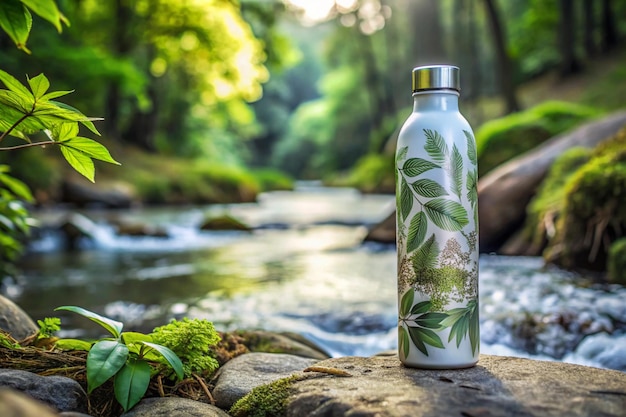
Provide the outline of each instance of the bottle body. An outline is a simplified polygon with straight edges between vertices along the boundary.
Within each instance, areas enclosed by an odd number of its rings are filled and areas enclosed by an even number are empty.
[[[400,131],[396,153],[396,192],[398,275],[398,317],[399,357],[406,366],[439,369],[471,367],[477,362],[479,351],[478,284],[478,239],[477,160],[475,140],[471,127],[458,110],[458,92],[450,89],[414,92],[414,110]]]

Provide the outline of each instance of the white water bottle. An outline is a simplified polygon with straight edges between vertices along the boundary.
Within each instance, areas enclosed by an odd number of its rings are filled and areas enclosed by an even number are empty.
[[[396,183],[398,282],[398,312],[399,358],[405,366],[439,369],[471,367],[477,363],[479,352],[478,257],[477,157],[474,135],[469,124],[459,111],[459,67],[446,65],[416,67],[412,73],[414,109],[400,131],[396,153]]]

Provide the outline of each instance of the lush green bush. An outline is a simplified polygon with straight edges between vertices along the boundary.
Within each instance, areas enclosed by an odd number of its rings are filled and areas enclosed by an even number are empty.
[[[556,226],[556,234],[544,255],[548,261],[553,262],[567,268],[585,268],[597,270],[605,270],[610,244],[625,235],[626,231],[626,164],[626,128],[616,135],[597,147],[594,151],[590,160],[579,168],[564,185],[563,205]]]
[[[290,190],[294,190],[294,181],[291,177],[279,170],[268,168],[261,169],[256,169],[252,171],[252,175],[259,185],[261,191]]]
[[[479,175],[485,174],[504,162],[529,150],[556,135],[572,128],[583,122],[601,114],[592,108],[567,102],[549,101],[527,110],[487,122],[476,132],[477,148],[479,159]]]

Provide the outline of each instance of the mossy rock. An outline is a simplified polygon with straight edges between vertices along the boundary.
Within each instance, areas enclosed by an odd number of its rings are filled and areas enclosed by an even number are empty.
[[[250,393],[236,402],[228,412],[234,417],[279,417],[284,415],[288,402],[289,397],[293,392],[293,383],[300,378],[295,375],[286,378],[280,379],[271,383],[254,388]]]
[[[606,270],[609,249],[612,242],[625,236],[626,230],[626,160],[626,149],[623,145],[626,140],[626,128],[614,137],[598,146],[594,151],[590,160],[579,168],[563,186],[564,194],[562,201],[563,206],[556,224],[556,234],[543,255],[547,260],[569,269],[581,268],[602,271]]]
[[[479,160],[479,175],[483,175],[504,162],[530,150],[547,140],[584,122],[601,114],[596,110],[592,108],[567,102],[549,101],[527,110],[490,121],[482,125],[476,133],[477,149]]]
[[[210,217],[204,220],[200,227],[201,230],[205,230],[224,231],[228,230],[239,231],[251,231],[250,227],[237,219],[229,215],[219,215],[221,216]]]
[[[612,244],[609,250],[607,265],[608,281],[626,286],[626,238],[620,238]]]

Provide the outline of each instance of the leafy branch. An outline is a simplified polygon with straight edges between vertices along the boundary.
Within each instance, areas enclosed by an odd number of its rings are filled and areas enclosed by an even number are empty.
[[[28,143],[6,147],[0,147],[0,151],[13,150],[39,146],[58,145],[66,161],[78,172],[93,182],[95,177],[94,159],[119,165],[117,161],[112,158],[108,150],[102,145],[91,139],[79,136],[79,123],[97,135],[100,135],[92,121],[101,119],[87,117],[76,109],[64,103],[53,100],[71,93],[73,91],[58,91],[48,92],[50,84],[44,74],[40,74],[33,78],[27,78],[28,88],[12,76],[4,71],[0,70],[0,80],[8,89],[0,89],[0,143],[10,135]],[[33,142],[29,135],[42,131],[46,133],[48,140]]]

